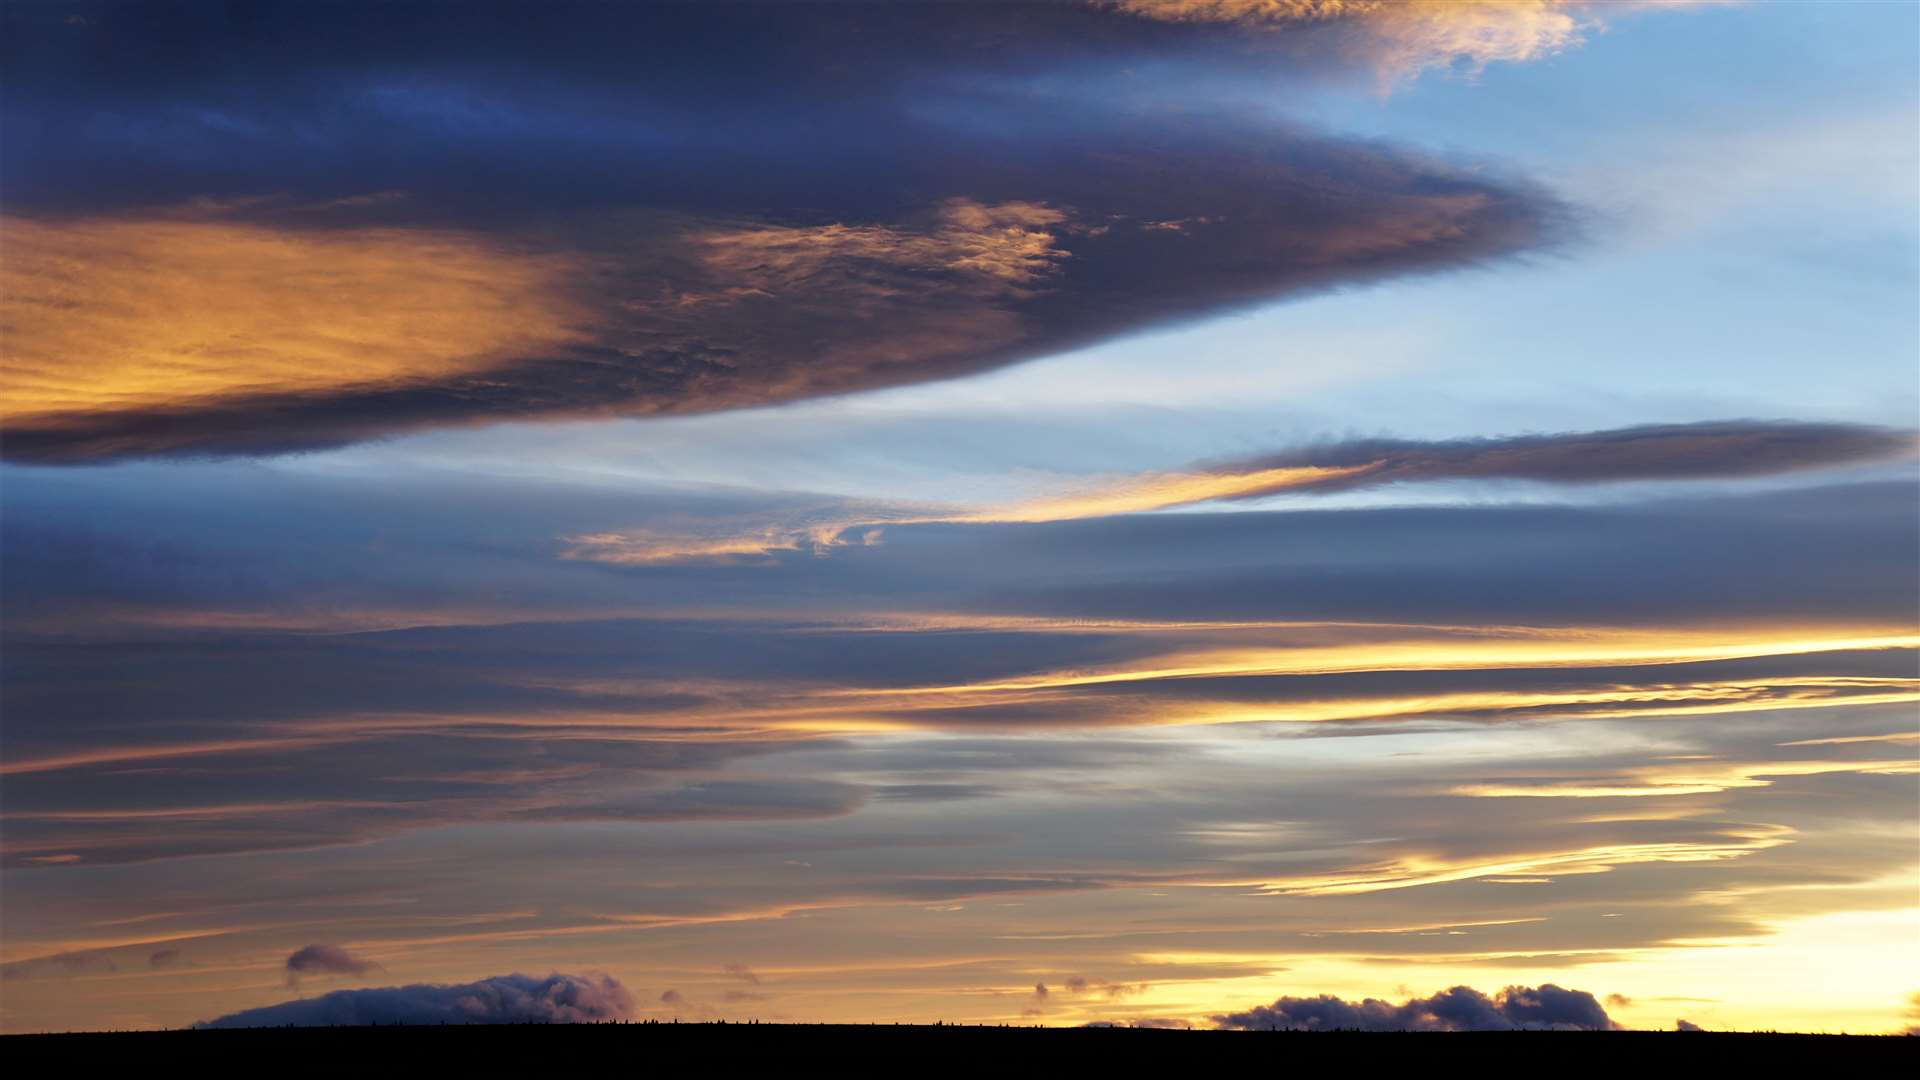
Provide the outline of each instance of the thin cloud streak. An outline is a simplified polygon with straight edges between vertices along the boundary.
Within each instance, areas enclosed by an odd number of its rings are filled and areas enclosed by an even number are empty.
[[[1847,424],[1734,421],[1636,427],[1599,432],[1440,441],[1357,440],[1168,473],[1145,473],[1070,493],[997,507],[855,511],[789,525],[762,521],[730,534],[724,519],[709,533],[653,529],[568,536],[565,557],[627,565],[763,560],[779,552],[820,551],[841,546],[870,546],[884,541],[884,525],[1040,523],[1086,519],[1277,495],[1341,492],[1393,484],[1461,480],[1509,480],[1556,484],[1586,484],[1778,475],[1911,455],[1920,444],[1913,433]]]

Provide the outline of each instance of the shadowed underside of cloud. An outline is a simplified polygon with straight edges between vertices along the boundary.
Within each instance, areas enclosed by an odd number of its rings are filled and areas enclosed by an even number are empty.
[[[774,553],[878,542],[875,525],[1049,522],[1103,517],[1215,501],[1246,500],[1281,494],[1331,493],[1393,484],[1454,480],[1513,480],[1567,484],[1766,476],[1874,460],[1914,451],[1914,434],[1860,425],[1774,421],[1731,421],[1674,425],[1649,425],[1606,431],[1444,441],[1354,440],[1171,472],[1143,473],[1021,503],[976,509],[871,507],[801,515],[794,519],[744,522],[736,518],[666,527],[571,536],[567,557],[630,565],[763,560]]]
[[[1248,1030],[1472,1031],[1537,1030],[1612,1030],[1615,1026],[1592,993],[1543,984],[1538,987],[1509,986],[1491,997],[1469,986],[1457,986],[1425,998],[1412,998],[1398,1005],[1372,997],[1354,1003],[1332,995],[1278,998],[1273,1004],[1212,1018],[1222,1028]]]
[[[319,447],[433,426],[532,418],[670,414],[738,408],[963,375],[1152,327],[1392,275],[1457,268],[1551,243],[1568,233],[1567,210],[1531,186],[1374,142],[1336,139],[1187,102],[1179,109],[1104,94],[1032,97],[1033,79],[1106,78],[1148,52],[1171,64],[1251,63],[1243,33],[1231,26],[1171,24],[1097,6],[595,5],[529,28],[488,8],[406,8],[400,29],[319,7],[262,8],[245,26],[108,7],[51,27],[22,14],[6,92],[5,355],[2,453],[15,460],[78,462],[137,455],[265,453]],[[430,75],[388,54],[409,32],[430,35],[439,64]],[[684,63],[690,45],[719,38],[738,62],[725,76]],[[181,40],[223,51],[219,71],[251,71],[243,92],[181,50]],[[78,84],[59,62],[117,76]],[[142,185],[116,180],[131,159]]]
[[[194,1025],[203,1029],[294,1026],[359,1026],[377,1024],[461,1024],[582,1023],[624,1019],[632,1014],[635,1002],[626,987],[606,974],[575,975],[556,973],[540,979],[517,973],[460,984],[428,984],[336,991],[313,999],[303,999],[229,1014]]]

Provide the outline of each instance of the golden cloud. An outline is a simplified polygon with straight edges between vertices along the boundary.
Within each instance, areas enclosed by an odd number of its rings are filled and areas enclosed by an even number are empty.
[[[0,217],[0,323],[5,330],[0,382],[0,419],[47,421],[61,417],[159,406],[206,405],[232,398],[401,385],[484,371],[515,358],[548,353],[583,340],[584,314],[561,289],[573,265],[556,256],[519,254],[459,233],[379,227],[328,231],[277,228],[185,214],[173,217],[61,221]]]

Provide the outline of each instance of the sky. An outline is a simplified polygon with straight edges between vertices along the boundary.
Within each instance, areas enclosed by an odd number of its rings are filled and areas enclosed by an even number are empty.
[[[1920,1024],[1920,4],[1270,0],[1061,0],[1052,3],[136,4],[28,0],[0,13],[0,1032],[379,1021],[673,1019],[1460,1029],[1532,1027],[1891,1032]]]

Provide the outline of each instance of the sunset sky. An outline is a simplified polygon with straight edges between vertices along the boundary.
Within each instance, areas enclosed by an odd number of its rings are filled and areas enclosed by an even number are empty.
[[[1432,995],[1463,985],[1490,996],[1500,1025],[1567,1024],[1549,984],[1622,1027],[1899,1032],[1920,1017],[1920,4],[1512,0],[1061,0],[1049,3],[18,3],[0,7],[0,1032],[182,1026],[343,991],[572,995],[583,1017],[1251,1026],[1374,997],[1429,1026],[1460,1026]]]

